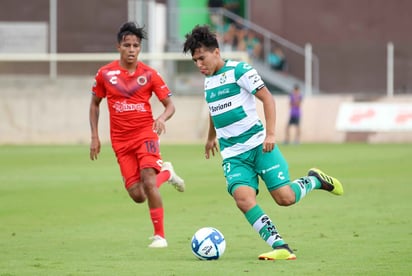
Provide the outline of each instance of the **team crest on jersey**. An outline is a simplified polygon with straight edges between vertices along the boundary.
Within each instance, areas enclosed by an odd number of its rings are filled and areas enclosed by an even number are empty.
[[[219,80],[220,84],[222,84],[226,82],[227,78],[227,77],[225,73],[223,73],[220,78]]]
[[[137,79],[137,83],[142,86],[146,84],[147,83],[147,79],[146,76],[139,76]]]

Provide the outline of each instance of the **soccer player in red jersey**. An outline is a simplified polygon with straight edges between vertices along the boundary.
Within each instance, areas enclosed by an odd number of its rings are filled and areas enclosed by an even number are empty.
[[[178,191],[183,192],[185,187],[184,181],[174,171],[170,162],[163,162],[160,154],[159,143],[159,136],[166,131],[165,122],[172,117],[175,111],[175,107],[171,98],[171,92],[157,71],[137,59],[141,49],[142,40],[146,38],[145,30],[132,22],[126,22],[120,29],[117,35],[117,49],[121,58],[103,66],[97,72],[93,86],[89,114],[91,133],[90,156],[91,160],[96,160],[101,148],[101,143],[99,138],[98,127],[100,104],[103,98],[107,98],[107,103],[110,119],[110,132],[112,147],[116,155],[125,186],[131,198],[137,203],[143,203],[147,200],[154,231],[153,240],[149,247],[156,248],[167,247],[164,230],[164,212],[159,187],[168,180]],[[164,107],[164,111],[154,120],[150,100],[153,92]]]

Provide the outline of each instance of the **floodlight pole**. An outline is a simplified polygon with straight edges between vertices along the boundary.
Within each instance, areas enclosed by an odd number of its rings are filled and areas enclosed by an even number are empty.
[[[49,49],[50,57],[53,57],[50,59],[49,66],[49,76],[52,80],[57,78],[57,63],[56,59],[57,49],[57,0],[49,0]]]
[[[389,97],[393,97],[394,93],[394,46],[392,42],[389,42],[387,45],[387,96]]]
[[[305,46],[305,96],[311,96],[312,94],[312,47],[310,43],[307,43]]]

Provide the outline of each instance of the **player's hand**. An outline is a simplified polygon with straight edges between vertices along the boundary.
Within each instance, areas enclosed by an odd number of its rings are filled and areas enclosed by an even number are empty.
[[[166,132],[165,121],[161,119],[160,120],[159,118],[155,120],[153,124],[153,131],[157,133],[157,135],[161,135],[161,134]]]
[[[96,138],[92,138],[90,146],[90,159],[93,160],[97,160],[97,157],[100,152],[101,146],[101,145],[100,141],[98,137],[94,137]]]
[[[274,135],[267,135],[263,143],[263,152],[270,152],[274,149],[276,144]]]
[[[210,154],[211,152],[212,156],[215,156],[215,151],[217,154],[218,150],[218,147],[217,140],[213,140],[211,141],[207,141],[205,147],[205,158],[208,159],[210,158]]]

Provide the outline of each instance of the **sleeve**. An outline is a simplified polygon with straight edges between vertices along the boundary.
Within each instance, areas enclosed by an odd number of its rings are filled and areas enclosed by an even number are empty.
[[[169,88],[165,82],[157,71],[153,71],[153,75],[152,82],[153,92],[155,93],[159,100],[162,100],[168,97],[172,96],[172,94]]]
[[[261,77],[255,69],[247,63],[242,62],[237,65],[235,69],[235,73],[237,81],[237,84],[242,88],[249,92],[249,93],[254,94],[260,89],[265,86],[265,85]]]
[[[106,97],[106,92],[104,83],[104,79],[102,75],[102,71],[100,70],[99,70],[96,75],[94,81],[94,83],[92,89],[92,94],[98,97],[102,98]]]

